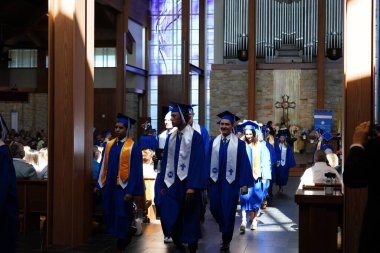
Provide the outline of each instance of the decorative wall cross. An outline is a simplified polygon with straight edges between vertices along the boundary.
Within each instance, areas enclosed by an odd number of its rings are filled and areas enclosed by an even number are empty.
[[[281,122],[281,124],[285,124],[287,126],[289,121],[288,114],[288,108],[295,109],[296,105],[296,103],[294,102],[289,102],[289,97],[288,95],[284,95],[282,96],[282,100],[280,103],[278,100],[275,104],[276,109],[278,109],[282,108],[283,110],[283,114]],[[286,111],[286,118],[285,115],[285,109]]]

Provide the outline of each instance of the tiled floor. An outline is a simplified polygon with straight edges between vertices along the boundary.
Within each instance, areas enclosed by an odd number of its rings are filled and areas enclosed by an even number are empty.
[[[298,207],[294,201],[294,195],[299,182],[299,177],[290,177],[284,193],[278,194],[275,187],[274,196],[265,210],[262,210],[259,219],[259,225],[256,231],[247,230],[243,235],[239,234],[239,229],[241,221],[240,211],[237,212],[234,235],[231,245],[230,252],[242,253],[245,252],[254,253],[258,252],[263,253],[283,253],[298,252]],[[31,233],[26,236],[20,236],[20,239],[17,252],[24,253],[28,252],[91,253],[103,253],[115,251],[115,241],[110,237],[101,233],[94,234],[93,238],[83,245],[75,248],[63,247],[57,247],[57,246],[40,249],[38,232],[35,234]],[[132,242],[128,247],[126,252],[163,253],[175,252],[175,247],[171,244],[164,244],[161,228],[159,221],[153,221],[149,224],[144,226],[144,232],[142,236],[135,236]],[[199,242],[199,253],[209,253],[220,252],[219,249],[221,237],[217,225],[209,212],[206,212],[206,222],[202,225],[203,237]]]

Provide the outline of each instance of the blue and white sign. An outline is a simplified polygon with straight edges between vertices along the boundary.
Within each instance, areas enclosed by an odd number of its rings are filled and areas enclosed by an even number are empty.
[[[315,110],[314,113],[314,129],[321,129],[325,132],[327,132],[331,133],[332,129],[332,110]]]

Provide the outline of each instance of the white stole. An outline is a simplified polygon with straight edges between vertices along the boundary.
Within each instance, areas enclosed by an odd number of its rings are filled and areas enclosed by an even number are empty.
[[[192,145],[192,141],[194,130],[191,126],[187,125],[182,131],[183,134],[180,146],[178,163],[177,172],[178,178],[182,181],[187,177],[188,173],[190,158]],[[168,188],[174,183],[175,179],[174,159],[178,129],[176,129],[169,137],[168,149],[166,169],[165,177],[164,181]]]
[[[284,166],[286,162],[286,161],[287,146],[286,145],[280,144],[281,154],[281,165]]]
[[[231,137],[228,145],[227,152],[226,176],[226,180],[231,184],[235,179],[236,175],[237,157],[238,147],[238,139],[234,134],[230,134]],[[211,157],[210,176],[211,178],[215,183],[218,179],[219,169],[219,152],[222,135],[218,135],[215,139],[213,143]]]
[[[201,129],[200,125],[194,122],[193,123],[192,128],[200,134],[201,134]]]

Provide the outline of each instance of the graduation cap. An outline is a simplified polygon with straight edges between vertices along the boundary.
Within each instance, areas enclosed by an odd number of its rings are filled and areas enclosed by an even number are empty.
[[[288,137],[289,130],[286,128],[280,128],[278,134],[279,137],[283,136],[284,137]]]
[[[254,122],[250,120],[246,120],[248,121],[244,121],[240,126],[245,130],[254,130],[259,129],[259,125]]]
[[[328,132],[326,132],[322,134],[323,139],[327,141],[329,141],[334,137]]]
[[[106,136],[112,133],[108,130],[107,130],[105,131],[104,131],[102,135],[104,136],[102,137],[108,137]]]
[[[233,124],[237,121],[241,119],[232,113],[228,111],[224,111],[224,112],[218,114],[217,116],[222,119],[226,119],[228,120]],[[219,124],[220,124],[220,121],[216,122]]]
[[[128,127],[129,127],[135,124],[136,120],[133,119],[123,114],[119,113],[117,115],[117,121],[118,123],[122,123],[128,125]]]
[[[191,112],[193,109],[191,104],[185,104],[174,102],[170,102],[169,111],[174,112],[178,112],[180,113],[182,122],[186,123],[186,121],[183,115],[185,113],[191,113]]]
[[[169,111],[174,112],[183,112],[181,113],[189,112],[193,110],[193,105],[189,104],[185,104],[174,102],[170,102],[169,109]]]

